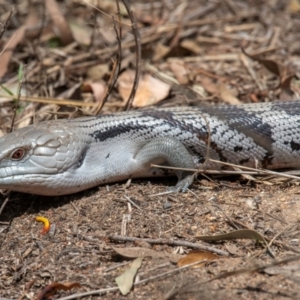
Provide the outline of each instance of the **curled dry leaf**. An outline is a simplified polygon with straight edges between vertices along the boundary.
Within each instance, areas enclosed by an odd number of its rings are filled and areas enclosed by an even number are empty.
[[[197,268],[202,267],[205,265],[206,261],[209,261],[220,258],[218,256],[210,252],[196,251],[192,251],[184,257],[179,260],[177,264],[179,268],[196,262],[199,261],[199,264],[194,266],[193,267],[193,268]]]
[[[119,289],[122,294],[123,295],[127,295],[130,291],[132,288],[134,281],[134,279],[136,275],[138,270],[141,266],[142,260],[142,258],[138,258],[134,260],[129,269],[128,269],[122,274],[115,279],[116,284],[117,284]]]
[[[52,298],[52,297],[57,291],[62,290],[67,291],[72,289],[81,287],[81,285],[80,284],[76,282],[72,283],[68,283],[68,282],[63,284],[61,283],[55,282],[48,285],[37,295],[35,299],[38,300],[47,300]]]
[[[170,91],[171,86],[168,84],[155,78],[148,74],[146,74],[140,78],[138,87],[135,96],[133,103],[133,107],[143,107],[152,105],[157,103],[167,97]],[[133,84],[135,72],[131,70],[129,70],[124,72],[119,76],[118,81],[118,88],[119,92],[125,103],[126,103],[129,97]]]
[[[93,93],[95,99],[97,103],[102,103],[103,99],[105,94],[106,88],[104,84],[100,82],[95,82],[91,83],[84,83],[81,88],[82,92],[88,92]]]

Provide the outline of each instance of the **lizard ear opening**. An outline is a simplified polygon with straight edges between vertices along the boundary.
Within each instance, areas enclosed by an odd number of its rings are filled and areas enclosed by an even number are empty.
[[[13,160],[20,160],[24,157],[25,153],[25,149],[21,148],[16,148],[18,149],[14,149],[11,154],[10,157]]]

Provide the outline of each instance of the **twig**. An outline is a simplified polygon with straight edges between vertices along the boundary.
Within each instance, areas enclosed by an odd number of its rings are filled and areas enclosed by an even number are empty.
[[[229,163],[224,162],[212,159],[209,159],[209,161],[215,163],[247,170],[250,170],[248,171],[241,171],[219,170],[213,170],[199,169],[181,168],[151,164],[151,167],[174,170],[178,170],[192,172],[196,172],[205,174],[234,175],[244,174],[257,175],[274,175],[280,177],[287,177],[285,178],[300,180],[300,176],[295,176],[291,174],[262,169],[258,169]]]
[[[14,4],[11,9],[10,13],[6,20],[4,25],[2,27],[0,34],[0,39],[1,39],[3,35],[6,30],[8,23],[15,9],[15,8]]]
[[[117,7],[118,11],[119,23],[118,21],[119,29],[120,30],[117,29],[115,20],[113,17],[114,28],[116,35],[117,43],[118,47],[118,51],[116,59],[113,64],[112,74],[111,75],[109,81],[108,88],[107,88],[105,96],[99,106],[96,112],[96,115],[99,114],[107,100],[111,92],[114,87],[120,72],[121,68],[122,48],[121,42],[122,38],[122,37],[121,16],[119,4],[118,0],[116,0]]]
[[[212,162],[229,166],[233,167],[237,167],[243,169],[253,171],[257,171],[264,174],[269,174],[285,177],[292,179],[295,179],[300,180],[300,177],[294,176],[289,174],[272,171],[271,170],[257,169],[249,167],[242,166],[233,164],[220,161],[211,159],[208,160],[211,162]]]
[[[94,103],[87,103],[82,101],[72,100],[67,100],[60,98],[55,98],[45,97],[47,98],[28,96],[20,96],[20,100],[25,101],[26,101],[49,104],[64,105],[73,106],[78,107],[76,106],[88,107],[92,107],[97,105]],[[4,95],[0,94],[0,99],[3,98],[6,100],[0,100],[0,104],[1,103],[9,102],[15,99],[15,95]],[[8,100],[6,99],[9,98]]]
[[[131,12],[130,6],[127,0],[122,0],[123,3],[127,11],[129,17],[131,21],[131,25],[134,37],[136,54],[136,60],[135,65],[136,63],[135,70],[135,76],[132,89],[125,107],[125,111],[130,109],[135,96],[136,91],[137,89],[140,76],[140,70],[141,50],[141,44],[139,31],[137,27],[137,22],[135,16],[132,11]]]
[[[128,202],[129,202],[139,210],[141,211],[143,210],[139,207],[141,206],[139,206],[127,196],[125,194],[124,198],[125,197]]]
[[[23,82],[25,75],[26,71],[26,67],[21,64],[19,69],[19,73],[18,75],[19,77],[21,72],[21,77],[19,81],[18,92],[17,98],[15,104],[13,111],[15,112],[13,114],[11,126],[9,132],[12,132],[14,128],[14,124],[18,107],[19,105],[21,93]]]
[[[200,250],[212,252],[223,256],[229,256],[229,253],[226,251],[220,250],[213,247],[202,245],[198,243],[194,243],[185,241],[177,240],[165,239],[157,238],[159,239],[144,238],[140,238],[124,236],[116,235],[109,235],[108,238],[115,241],[132,242],[146,242],[150,244],[161,244],[173,246],[183,246]]]
[[[4,209],[4,208],[9,200],[9,195],[4,201],[2,205],[1,204],[0,212],[0,216],[1,214]]]

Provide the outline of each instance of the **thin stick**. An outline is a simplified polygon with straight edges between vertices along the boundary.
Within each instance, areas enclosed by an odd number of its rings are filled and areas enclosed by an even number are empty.
[[[208,160],[215,163],[223,164],[228,166],[235,167],[242,169],[248,170],[250,171],[241,171],[219,170],[214,170],[198,169],[180,168],[168,166],[164,166],[153,164],[151,164],[151,167],[155,167],[164,169],[177,170],[185,171],[202,173],[204,174],[235,175],[243,174],[256,175],[273,175],[294,179],[300,180],[300,176],[295,176],[291,174],[287,173],[282,173],[269,170],[258,169],[242,166],[215,160],[211,159]]]
[[[200,250],[212,252],[223,256],[229,256],[229,252],[221,250],[213,247],[202,245],[198,243],[194,243],[185,241],[178,240],[164,239],[157,238],[159,239],[144,238],[140,238],[132,237],[117,235],[109,235],[108,238],[115,241],[132,242],[146,242],[150,244],[158,244],[174,246],[183,246]]]
[[[289,174],[281,173],[269,170],[259,169],[259,170],[254,168],[237,165],[220,161],[211,159],[208,160],[215,163],[216,163],[239,168],[252,171],[258,170],[260,172],[264,174],[270,174],[285,177],[289,178],[294,179],[300,180],[300,177],[294,176]]]
[[[1,214],[4,209],[6,205],[9,200],[9,195],[4,201],[2,205],[1,204],[0,212],[0,216]]]
[[[21,93],[24,77],[25,77],[26,69],[25,65],[21,64],[19,69],[19,73],[22,73],[21,74],[21,78],[20,79],[18,88],[18,92],[17,99],[15,103],[13,117],[12,116],[12,121],[9,132],[12,132],[14,128],[14,124],[18,107],[19,105]]]
[[[112,73],[110,77],[108,87],[104,98],[100,104],[95,114],[99,114],[107,100],[111,92],[115,85],[121,69],[122,48],[121,42],[122,38],[122,37],[121,16],[119,4],[118,0],[116,0],[119,21],[118,26],[119,24],[119,30],[117,29],[115,20],[113,17],[114,28],[116,35],[117,43],[118,47],[118,51],[116,59],[113,64],[113,66]]]
[[[2,27],[0,34],[0,39],[1,39],[3,35],[6,30],[8,23],[15,9],[15,6],[13,5],[9,15],[6,20],[5,23]]]
[[[140,70],[141,50],[141,44],[139,31],[137,27],[137,22],[135,16],[132,11],[131,12],[130,6],[127,0],[122,0],[123,3],[127,11],[132,24],[131,25],[134,37],[136,54],[136,58],[135,75],[133,86],[127,102],[125,108],[125,110],[129,110],[131,108],[136,92],[137,89],[140,76]]]

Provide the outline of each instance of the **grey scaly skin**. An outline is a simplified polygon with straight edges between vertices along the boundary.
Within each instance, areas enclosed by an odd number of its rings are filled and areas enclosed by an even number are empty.
[[[185,107],[158,109],[157,108],[67,120],[48,121],[22,128],[0,138],[0,188],[41,195],[61,195],[74,193],[95,186],[132,178],[160,176],[169,175],[168,171],[149,167],[152,163],[169,165],[181,168],[196,168],[221,169],[221,165],[204,161],[207,154],[207,145],[210,137],[209,158],[246,166],[273,169],[289,168],[300,169],[300,101],[240,105],[235,106]],[[192,173],[176,171],[179,181],[174,190],[185,190],[194,182]]]

